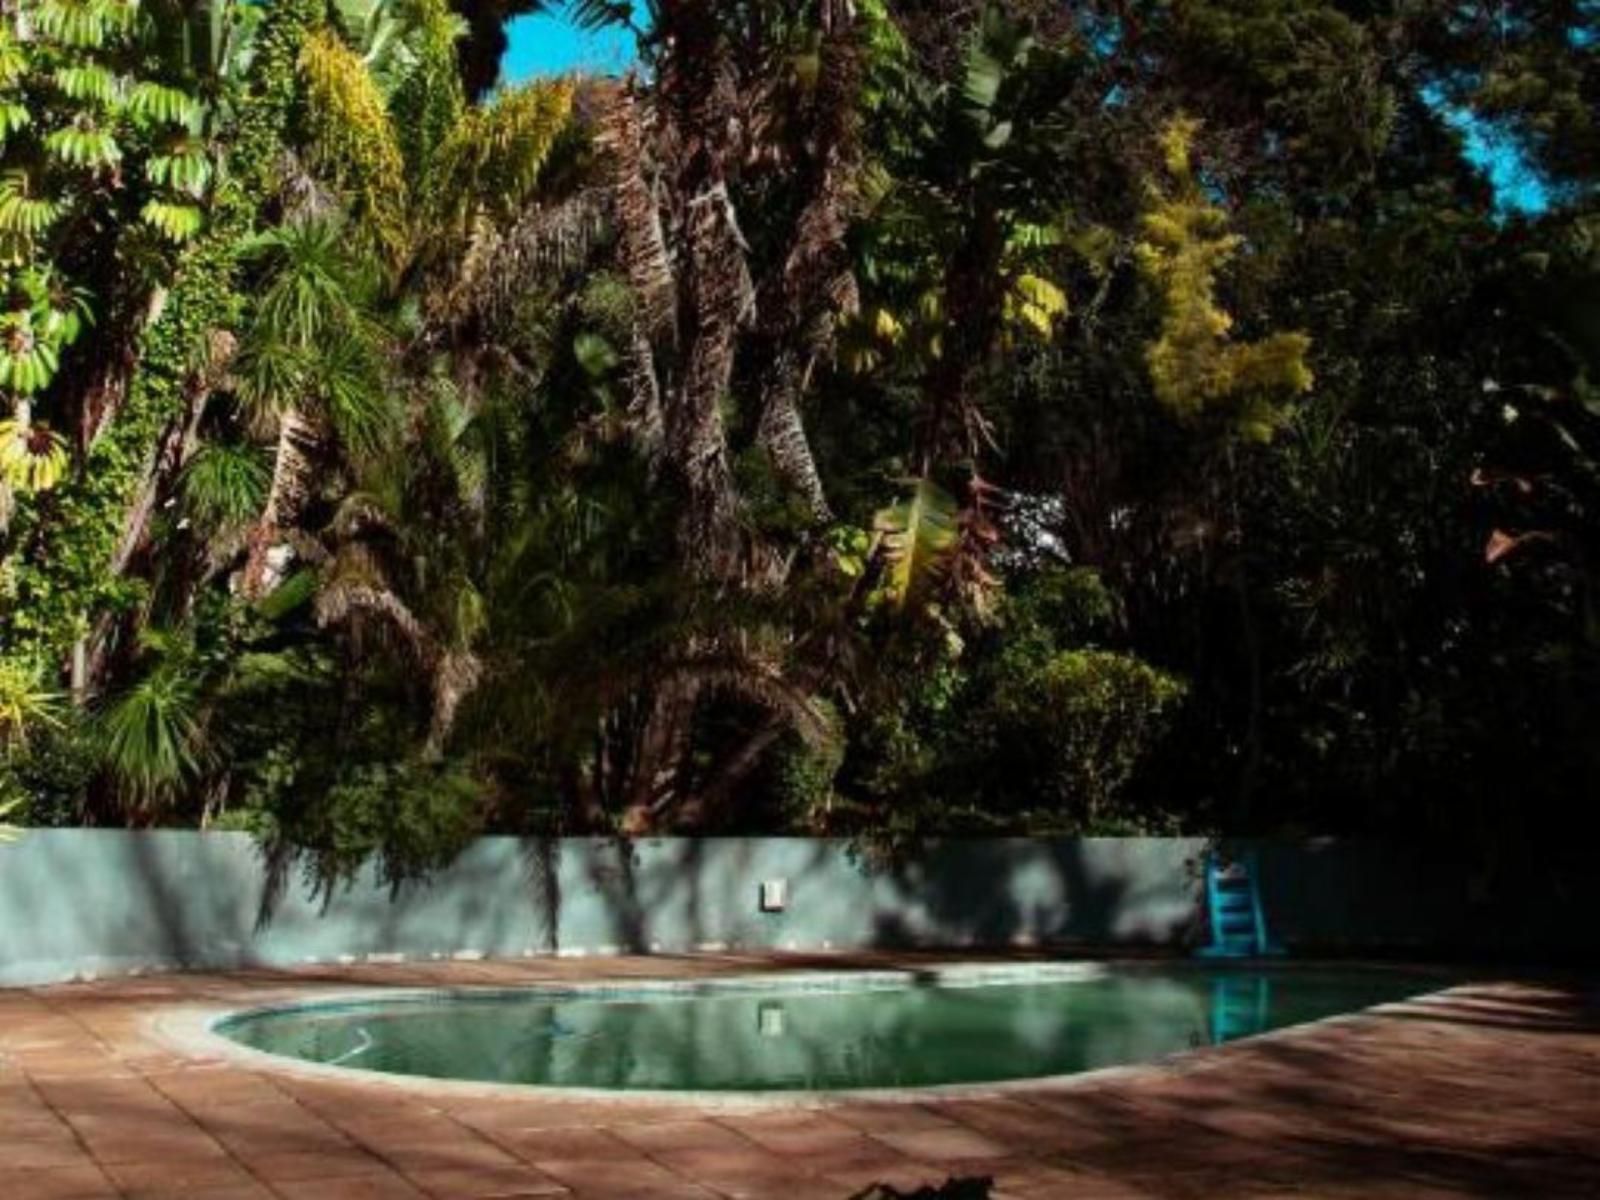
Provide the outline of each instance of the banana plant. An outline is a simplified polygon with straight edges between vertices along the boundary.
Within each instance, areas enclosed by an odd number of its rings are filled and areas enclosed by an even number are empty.
[[[959,505],[953,496],[927,478],[907,481],[909,489],[904,498],[878,512],[873,527],[880,540],[880,552],[884,567],[881,581],[871,599],[900,611],[928,593],[948,571],[950,562],[960,543]]]
[[[28,8],[28,26],[9,20],[0,25],[0,397],[7,410],[0,424],[0,483],[9,510],[12,494],[47,491],[59,483],[69,469],[68,443],[34,412],[54,410],[63,425],[71,418],[49,396],[66,354],[92,319],[89,294],[68,277],[68,262],[81,259],[86,239],[96,236],[85,221],[105,203],[118,203],[136,177],[141,183],[134,219],[171,244],[187,241],[203,228],[203,200],[213,178],[208,152],[199,140],[202,105],[176,80],[141,77],[152,63],[141,6],[134,0],[42,0]]]

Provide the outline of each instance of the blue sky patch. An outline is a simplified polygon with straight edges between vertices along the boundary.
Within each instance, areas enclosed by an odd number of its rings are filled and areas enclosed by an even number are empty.
[[[566,15],[565,6],[556,14],[518,17],[507,24],[509,45],[502,63],[502,82],[513,84],[540,76],[556,75],[574,71],[605,74],[620,74],[632,66],[636,56],[633,35],[625,30],[609,29],[593,32],[578,28]]]

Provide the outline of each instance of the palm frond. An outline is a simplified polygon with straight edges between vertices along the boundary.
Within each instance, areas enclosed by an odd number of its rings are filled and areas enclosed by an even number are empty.
[[[265,336],[303,348],[364,332],[366,308],[374,283],[366,264],[352,252],[350,228],[336,216],[291,219],[250,240],[245,253],[264,264],[268,282],[257,309],[257,327]]]
[[[242,524],[260,512],[265,502],[272,474],[259,447],[245,443],[211,443],[201,448],[185,467],[179,480],[185,510],[203,525],[210,527]]]
[[[442,308],[447,316],[462,319],[476,316],[498,321],[527,293],[529,280],[564,272],[589,260],[610,227],[610,189],[586,188],[552,205],[531,205],[506,229],[485,218],[474,223],[458,274]]]
[[[116,700],[100,718],[100,747],[106,771],[137,808],[148,810],[170,799],[185,782],[199,775],[205,759],[204,735],[198,716],[201,695],[191,676],[178,664],[163,662]]]
[[[33,664],[9,658],[0,658],[0,752],[26,746],[30,728],[59,725],[60,695],[44,686],[40,669]]]

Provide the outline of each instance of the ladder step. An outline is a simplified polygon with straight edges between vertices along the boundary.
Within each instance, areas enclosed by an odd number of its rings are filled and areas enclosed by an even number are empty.
[[[1271,952],[1262,923],[1259,893],[1254,873],[1245,862],[1235,862],[1224,866],[1215,860],[1207,863],[1205,873],[1205,896],[1209,913],[1211,945],[1205,953],[1227,957],[1255,956]],[[1221,994],[1225,996],[1235,994],[1231,988],[1225,988]]]

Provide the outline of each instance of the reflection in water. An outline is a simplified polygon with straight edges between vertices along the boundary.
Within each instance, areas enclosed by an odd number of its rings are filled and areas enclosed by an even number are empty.
[[[1134,969],[1081,980],[823,992],[794,990],[665,992],[616,998],[556,998],[533,995],[374,1004],[260,1014],[229,1023],[222,1031],[245,1045],[310,1061],[399,1074],[606,1089],[831,1090],[995,1081],[1056,1075],[1160,1058],[1199,1045],[1217,1043],[1431,990],[1438,982],[1394,973],[1294,969],[1270,972],[1223,968]]]

